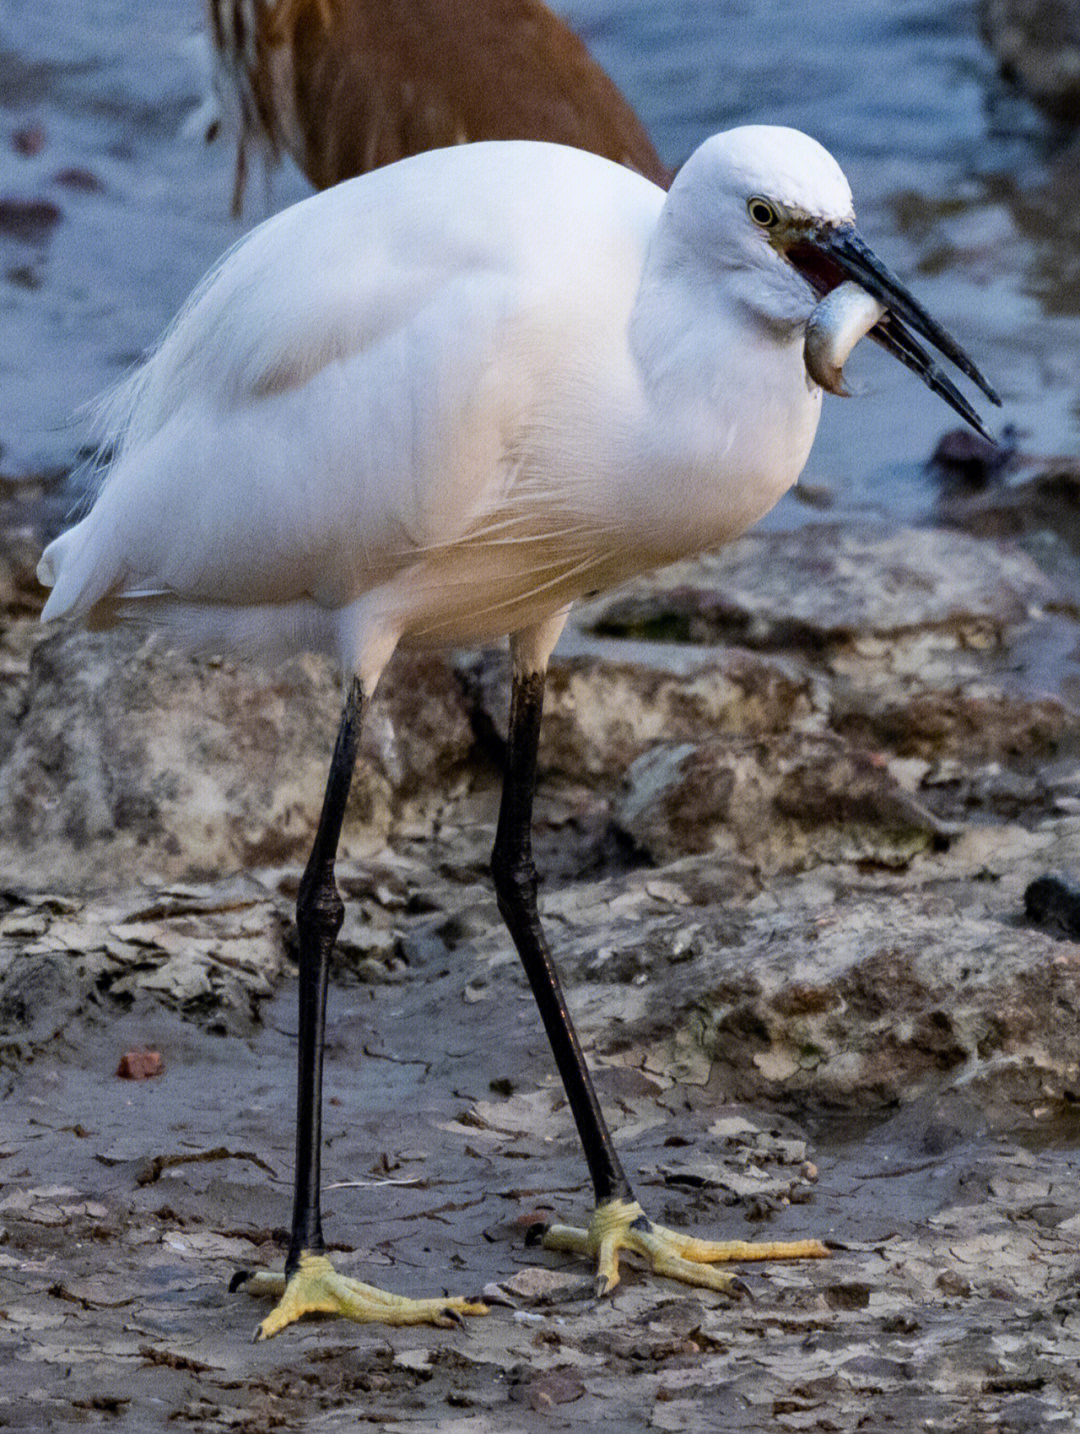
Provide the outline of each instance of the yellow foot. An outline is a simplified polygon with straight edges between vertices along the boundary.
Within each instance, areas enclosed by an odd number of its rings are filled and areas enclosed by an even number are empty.
[[[256,1330],[255,1340],[268,1339],[305,1314],[314,1313],[334,1315],[362,1323],[377,1322],[393,1325],[427,1324],[448,1327],[462,1323],[462,1316],[483,1315],[489,1313],[486,1305],[455,1297],[417,1300],[395,1295],[337,1273],[326,1256],[303,1253],[297,1269],[287,1281],[285,1276],[262,1272],[235,1275],[229,1290],[241,1289],[252,1295],[277,1297],[280,1301]]]
[[[830,1251],[818,1240],[790,1242],[715,1242],[697,1239],[650,1222],[637,1202],[617,1199],[599,1204],[587,1229],[558,1225],[549,1226],[542,1238],[544,1248],[588,1255],[598,1261],[596,1293],[603,1296],[619,1284],[619,1252],[626,1249],[647,1259],[654,1273],[697,1286],[723,1291],[733,1285],[733,1277],[711,1268],[714,1264],[734,1261],[815,1258],[826,1258]]]

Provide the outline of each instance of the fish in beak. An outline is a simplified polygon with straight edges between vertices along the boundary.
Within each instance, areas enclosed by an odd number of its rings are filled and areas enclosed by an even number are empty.
[[[977,385],[993,404],[1000,406],[1001,399],[958,343],[944,330],[869,248],[853,224],[818,225],[797,235],[783,247],[784,256],[823,299],[850,279],[886,310],[875,322],[869,312],[862,333],[869,331],[871,337],[915,373],[981,435],[993,441],[977,413],[914,335],[920,335]],[[833,363],[819,371],[839,375],[839,367]],[[843,358],[860,336],[860,332],[843,347]],[[845,392],[838,377],[839,387],[824,381],[832,391]],[[814,364],[814,348],[809,349],[808,366]],[[838,317],[844,310],[839,303],[834,307]],[[820,323],[816,343],[822,348]]]

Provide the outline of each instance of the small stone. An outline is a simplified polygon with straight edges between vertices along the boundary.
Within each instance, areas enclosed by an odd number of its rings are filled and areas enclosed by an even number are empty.
[[[955,1270],[947,1269],[939,1274],[935,1282],[936,1285],[944,1294],[965,1299],[971,1295],[971,1287],[968,1281]]]
[[[648,895],[655,901],[677,905],[685,905],[689,903],[689,898],[685,890],[673,882],[658,879],[654,879],[647,882],[645,888]]]
[[[516,1309],[516,1302],[508,1296],[502,1286],[495,1282],[490,1282],[483,1287],[482,1294],[482,1300],[489,1305],[496,1305]]]
[[[580,1271],[551,1270],[538,1266],[530,1266],[519,1271],[509,1279],[502,1281],[502,1287],[506,1294],[528,1303],[545,1304],[568,1298],[577,1292],[582,1282]]]
[[[827,1303],[831,1308],[846,1310],[864,1309],[869,1306],[871,1291],[870,1285],[860,1282],[839,1282],[825,1288],[824,1294]]]
[[[1012,457],[1015,450],[1015,437],[1011,436],[1000,446],[966,429],[954,429],[945,433],[939,441],[929,461],[929,468],[940,479],[974,489],[981,489],[998,476]]]
[[[534,1378],[527,1386],[526,1400],[530,1408],[539,1411],[548,1409],[556,1405],[573,1402],[585,1394],[585,1386],[577,1375],[567,1371],[555,1369],[543,1373]]]
[[[160,1053],[154,1050],[128,1051],[121,1057],[116,1072],[117,1077],[128,1080],[145,1080],[160,1076],[164,1071],[164,1062]]]
[[[527,1231],[539,1226],[543,1227],[550,1222],[551,1211],[532,1210],[518,1215],[514,1222],[516,1226],[523,1228]]]
[[[1025,913],[1030,920],[1051,932],[1075,940],[1080,939],[1080,885],[1061,875],[1047,874],[1031,882],[1024,892]]]
[[[394,1358],[394,1364],[398,1367],[418,1373],[427,1373],[431,1372],[433,1350],[427,1349],[408,1349],[400,1352]]]
[[[40,153],[44,147],[46,140],[45,130],[40,124],[29,124],[16,129],[12,135],[12,147],[15,152],[25,157],[33,157]]]
[[[62,217],[58,206],[50,200],[7,196],[0,196],[0,235],[30,243],[40,243],[47,239]]]
[[[754,1053],[753,1063],[764,1077],[771,1082],[782,1083],[790,1079],[800,1071],[799,1063],[789,1052],[778,1050],[767,1050],[769,1051]]]
[[[89,170],[78,166],[68,166],[58,171],[54,177],[55,182],[66,188],[85,193],[93,193],[102,192],[105,187],[99,177]]]

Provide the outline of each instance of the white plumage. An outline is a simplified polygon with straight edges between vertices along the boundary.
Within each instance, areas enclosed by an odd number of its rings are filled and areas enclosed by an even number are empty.
[[[978,417],[910,332],[925,336],[993,395],[973,364],[873,255],[854,228],[849,189],[837,164],[814,141],[788,129],[744,128],[706,141],[665,192],[624,168],[579,151],[532,143],[466,146],[422,155],[327,191],[268,221],[224,258],[114,404],[116,455],[90,514],[46,550],[39,573],[53,588],[44,616],[73,614],[101,624],[128,616],[167,623],[179,638],[219,648],[315,646],[336,653],[350,679],[313,849],[298,890],[298,1115],[293,1217],[284,1277],[237,1274],[232,1287],[281,1295],[259,1330],[265,1338],[310,1311],[411,1324],[485,1312],[464,1298],[403,1301],[335,1272],[325,1253],[320,1214],[321,1080],[329,958],[344,913],[333,867],[367,701],[397,644],[468,644],[510,633],[514,660],[506,774],[491,863],[499,905],[537,1000],[591,1173],[597,1206],[587,1229],[551,1226],[544,1243],[596,1259],[598,1293],[617,1284],[619,1250],[635,1250],[660,1274],[719,1290],[729,1282],[712,1265],[734,1258],[819,1258],[828,1252],[818,1241],[749,1244],[702,1241],[651,1223],[636,1200],[601,1113],[539,920],[531,816],[546,663],[575,597],[733,537],[766,512],[799,476],[818,426],[822,382],[842,392],[842,361],[868,330],[977,426]],[[838,289],[849,276],[880,304]]]
[[[628,170],[579,151],[528,142],[469,146],[421,155],[319,194],[277,215],[244,238],[203,282],[151,358],[114,400],[116,455],[89,516],[47,549],[40,576],[54,588],[44,615],[78,614],[100,624],[121,616],[163,622],[192,644],[228,648],[313,646],[331,651],[371,689],[395,644],[475,643],[534,626],[588,591],[735,536],[762,515],[798,477],[817,427],[821,391],[806,380],[801,335],[817,296],[747,217],[746,196],[762,190],[821,220],[850,220],[851,196],[838,166],[815,142],[794,131],[750,127],[711,139],[686,164],[669,194]]]

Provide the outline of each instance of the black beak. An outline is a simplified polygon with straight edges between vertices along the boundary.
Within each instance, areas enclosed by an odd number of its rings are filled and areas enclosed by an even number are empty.
[[[874,254],[851,223],[822,228],[787,247],[785,256],[822,297],[846,278],[853,280],[890,310],[871,331],[871,337],[915,373],[981,435],[993,441],[973,408],[917,340],[911,330],[922,336],[980,388],[993,404],[1000,406],[1001,400],[967,354]]]

